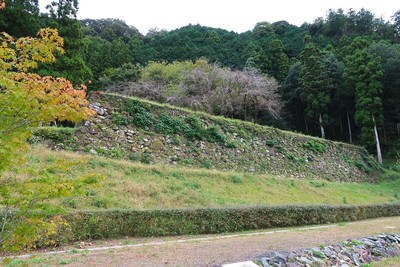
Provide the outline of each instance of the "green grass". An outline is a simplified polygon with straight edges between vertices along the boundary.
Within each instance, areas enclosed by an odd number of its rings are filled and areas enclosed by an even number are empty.
[[[22,166],[6,172],[5,176],[21,179],[30,179],[46,177],[61,177],[71,179],[83,178],[98,181],[95,185],[85,189],[82,195],[66,197],[55,200],[68,210],[107,208],[134,208],[138,209],[169,208],[229,207],[260,205],[310,204],[329,204],[333,205],[352,204],[372,204],[399,201],[400,179],[392,180],[387,180],[378,184],[329,182],[321,180],[300,180],[268,175],[257,175],[201,169],[134,163],[129,161],[110,159],[98,156],[59,151],[52,151],[42,146],[35,146],[29,151],[27,162]]]
[[[389,258],[379,262],[374,262],[370,264],[366,265],[364,265],[362,266],[369,267],[396,267],[400,266],[400,257],[392,257],[394,258]]]

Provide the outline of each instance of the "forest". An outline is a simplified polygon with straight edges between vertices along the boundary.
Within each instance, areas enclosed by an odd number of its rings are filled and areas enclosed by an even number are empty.
[[[5,0],[7,8],[0,10],[0,30],[16,38],[36,35],[41,28],[55,28],[64,40],[65,54],[58,53],[56,63],[42,63],[36,71],[38,75],[64,77],[77,86],[84,83],[90,90],[103,90],[137,96],[233,118],[251,121],[262,124],[330,139],[363,145],[372,151],[380,144],[385,154],[395,153],[399,149],[400,123],[400,11],[393,10],[393,16],[388,20],[377,17],[368,10],[328,10],[324,16],[315,19],[313,23],[305,23],[300,26],[292,25],[285,21],[268,22],[268,18],[247,31],[240,33],[199,25],[189,25],[170,31],[154,29],[143,35],[133,26],[128,25],[122,20],[109,18],[77,20],[78,0],[58,0],[51,3],[44,12],[40,10],[38,0]]]

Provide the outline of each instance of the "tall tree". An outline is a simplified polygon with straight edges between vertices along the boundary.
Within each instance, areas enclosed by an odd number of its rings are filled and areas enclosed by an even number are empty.
[[[15,37],[28,36],[34,36],[40,28],[38,0],[4,0],[3,3],[4,7],[7,6],[7,8],[0,8],[0,31],[5,32]]]
[[[91,80],[93,75],[91,71],[87,66],[83,58],[83,54],[85,50],[85,44],[83,41],[83,36],[81,26],[76,17],[78,10],[78,0],[60,0],[51,2],[47,7],[50,13],[50,17],[47,26],[59,29],[60,36],[64,38],[65,55],[59,55],[59,60],[52,64],[43,68],[38,72],[42,75],[48,75],[65,77],[76,85],[84,84]]]
[[[393,45],[387,42],[382,41],[378,43],[374,43],[369,47],[368,51],[381,58],[382,60],[382,67],[384,71],[384,75],[382,76],[381,80],[383,87],[382,101],[383,107],[384,117],[385,121],[384,126],[389,128],[393,132],[397,132],[397,136],[400,136],[400,75],[399,77],[400,70],[400,46],[398,43]]]
[[[304,113],[305,107],[302,99],[304,95],[300,82],[301,62],[295,62],[290,68],[287,76],[283,85],[280,89],[281,100],[283,100],[284,108],[287,114],[285,114],[287,119],[291,122],[291,124],[295,125],[297,129],[302,129],[302,131],[308,132],[306,117]]]
[[[361,128],[361,141],[364,145],[369,146],[375,142],[378,161],[382,164],[382,157],[377,126],[383,122],[382,99],[382,85],[379,79],[382,77],[383,73],[380,57],[377,56],[368,52],[369,43],[365,38],[358,37],[353,41],[352,45],[354,52],[345,59],[346,64],[344,76],[354,87],[355,91],[355,99],[356,103],[355,108],[355,121]]]
[[[326,121],[328,117],[327,113],[328,105],[330,102],[330,96],[332,85],[332,81],[328,74],[327,67],[324,61],[324,56],[321,50],[314,45],[310,36],[306,36],[305,41],[306,45],[300,56],[302,65],[302,68],[300,74],[300,83],[304,91],[306,103],[306,115],[311,119],[317,118],[321,133],[321,137],[325,139],[324,118]]]
[[[282,41],[278,39],[275,39],[270,42],[268,53],[269,64],[268,68],[267,73],[272,76],[276,79],[281,83],[283,83],[287,75],[289,68],[289,60],[288,56],[284,53],[284,49]]]

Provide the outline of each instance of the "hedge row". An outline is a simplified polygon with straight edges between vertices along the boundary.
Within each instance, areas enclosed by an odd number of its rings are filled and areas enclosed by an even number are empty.
[[[288,227],[317,224],[324,224],[393,216],[400,216],[400,203],[387,204],[356,206],[289,206],[207,209],[154,210],[109,210],[76,212],[65,216],[70,225],[70,231],[63,236],[70,240],[77,240],[111,238],[115,238],[128,236],[137,237],[194,234],[208,234],[249,230],[263,229],[275,227]]]

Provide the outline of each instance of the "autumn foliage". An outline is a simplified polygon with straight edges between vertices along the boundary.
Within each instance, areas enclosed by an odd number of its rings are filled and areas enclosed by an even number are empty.
[[[56,181],[45,179],[36,182],[13,177],[1,176],[2,171],[13,166],[22,158],[27,147],[27,140],[30,135],[31,129],[39,124],[48,124],[54,121],[62,121],[77,122],[86,119],[95,113],[87,106],[85,85],[76,90],[69,80],[47,76],[43,77],[32,72],[41,64],[56,61],[55,52],[63,53],[63,40],[54,29],[41,29],[36,38],[24,37],[16,40],[6,33],[0,34],[0,251],[15,251],[34,248],[39,245],[55,245],[56,241],[52,238],[60,228],[66,225],[59,215],[61,211],[57,206],[53,206],[48,203],[52,198],[68,195],[78,191],[82,185],[60,179]]]
[[[88,102],[85,98],[86,94],[83,84],[80,89],[75,89],[69,81],[63,78],[56,78],[49,76],[43,77],[31,72],[41,63],[48,63],[56,61],[55,52],[63,53],[63,40],[54,29],[41,29],[36,38],[25,37],[15,40],[8,34],[2,33],[0,37],[0,153],[0,171],[17,159],[25,145],[26,139],[29,135],[30,127],[37,126],[39,122],[45,124],[54,121],[65,121],[78,122],[94,114],[88,107]]]

